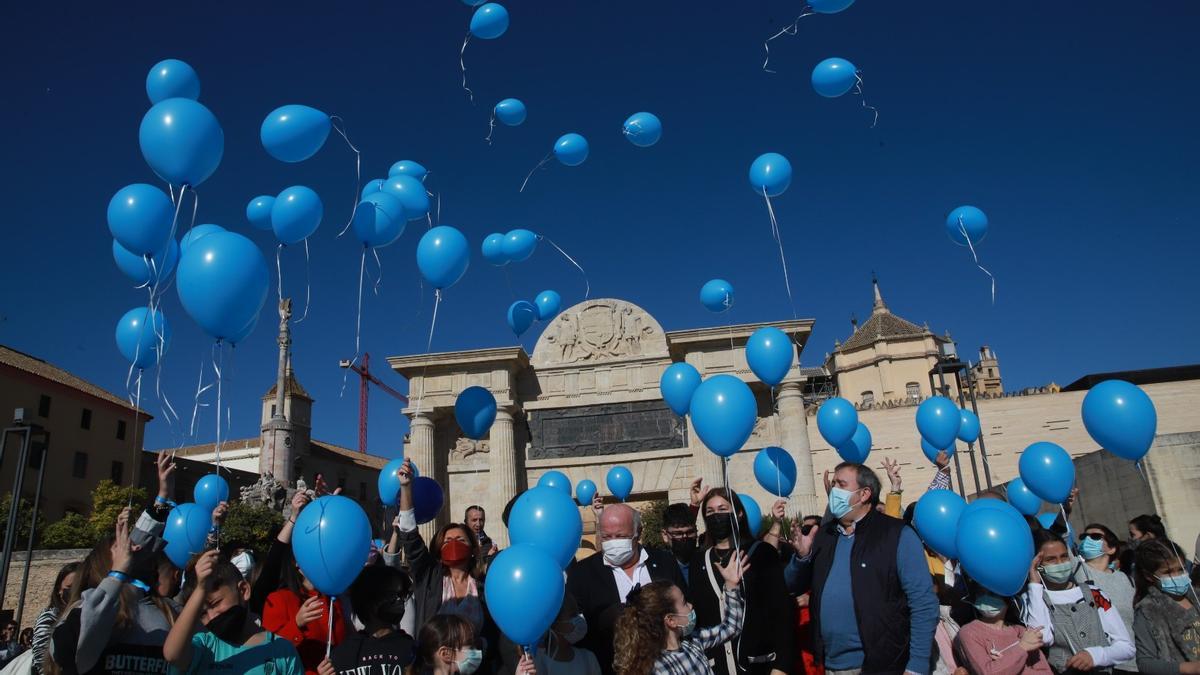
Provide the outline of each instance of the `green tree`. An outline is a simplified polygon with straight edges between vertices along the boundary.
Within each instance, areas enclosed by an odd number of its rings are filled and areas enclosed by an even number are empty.
[[[665,500],[655,500],[641,508],[642,516],[642,531],[641,542],[643,546],[654,548],[667,548],[662,539],[663,515],[669,503]]]
[[[258,557],[265,556],[272,536],[283,523],[283,516],[267,506],[242,502],[231,503],[223,525],[221,533],[222,542],[239,542],[252,548]]]
[[[27,545],[30,533],[30,519],[32,507],[29,500],[23,498],[18,501],[17,541],[15,546],[23,548]],[[11,491],[0,498],[0,543],[7,535],[7,525],[12,505],[12,496]],[[45,521],[39,509],[36,515],[37,532],[39,535],[44,531]]]
[[[139,487],[117,485],[108,479],[104,479],[98,484],[92,493],[93,505],[91,514],[88,518],[93,543],[105,535],[114,532],[117,518],[122,509],[132,505],[131,525],[138,518],[147,501],[146,491]]]
[[[62,519],[47,526],[41,539],[41,547],[49,549],[65,549],[88,548],[92,547],[96,541],[87,518],[77,513],[67,513]]]

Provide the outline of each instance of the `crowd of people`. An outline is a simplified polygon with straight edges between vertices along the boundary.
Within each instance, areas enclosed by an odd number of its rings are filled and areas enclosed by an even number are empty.
[[[789,518],[785,500],[774,503],[769,530],[756,538],[737,493],[693,481],[690,501],[665,507],[661,532],[644,532],[641,512],[625,504],[594,501],[597,551],[583,550],[566,569],[563,605],[537,646],[513,644],[490,617],[484,591],[489,563],[500,551],[485,532],[487,514],[479,505],[468,508],[461,523],[445,524],[427,543],[418,530],[412,500],[410,463],[399,469],[402,488],[390,536],[341,597],[328,597],[314,588],[292,556],[291,541],[297,517],[314,495],[297,492],[286,520],[260,561],[243,545],[220,542],[225,505],[216,508],[208,548],[180,571],[167,559],[161,534],[171,506],[168,484],[174,467],[165,454],[158,461],[159,493],[144,512],[122,511],[114,529],[80,563],[64,566],[33,630],[17,639],[15,623],[4,628],[0,654],[25,673],[233,673],[355,675],[509,673],[563,675],[882,673],[1005,675],[1078,672],[1200,673],[1200,609],[1188,557],[1169,539],[1158,516],[1140,516],[1129,523],[1126,542],[1102,523],[1088,524],[1075,538],[1062,517],[1049,529],[1029,518],[1035,553],[1025,588],[1017,596],[1002,597],[966,576],[958,565],[927,548],[911,524],[913,505],[903,508],[900,465],[885,459],[886,492],[874,469],[845,462],[824,477],[829,499],[827,513]],[[949,486],[949,461],[942,453],[931,488]],[[978,498],[1004,498],[990,490]]]

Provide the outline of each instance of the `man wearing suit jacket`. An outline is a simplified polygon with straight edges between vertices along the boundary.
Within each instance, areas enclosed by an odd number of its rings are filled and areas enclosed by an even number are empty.
[[[685,589],[685,582],[671,552],[646,549],[640,545],[641,527],[641,513],[624,504],[614,504],[604,508],[599,515],[597,538],[602,551],[568,567],[567,589],[575,598],[588,624],[587,636],[578,645],[595,653],[604,675],[611,675],[614,652],[613,642],[615,622],[622,610],[625,599],[634,586],[658,580],[668,580]]]

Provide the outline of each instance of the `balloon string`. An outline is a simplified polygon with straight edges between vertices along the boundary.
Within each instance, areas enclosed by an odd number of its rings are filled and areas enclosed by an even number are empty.
[[[863,85],[863,81],[860,74],[856,71],[855,76],[856,82],[855,91],[860,97],[863,108],[873,112],[874,117],[870,128],[875,128],[877,123],[879,114],[878,109],[866,103]]]
[[[729,470],[729,457],[723,457],[722,462],[725,486],[727,495],[727,499],[731,508],[731,519],[733,522],[733,543],[735,551],[740,551],[740,543],[741,537],[739,520],[736,513],[732,489],[730,485]]]
[[[194,188],[190,191],[193,196],[193,209],[191,222],[189,226],[189,234],[192,228],[194,228],[198,210],[198,195]],[[180,195],[182,200],[182,187]],[[171,237],[174,238],[174,232]]]
[[[136,380],[136,391],[134,403],[134,413],[133,446],[134,450],[140,452],[140,448],[138,445],[138,418],[140,414],[140,405],[142,382],[143,369],[139,368]]]
[[[345,142],[355,154],[356,158],[356,185],[354,193],[354,201],[350,217],[346,224],[338,234],[337,237],[341,237],[351,226],[354,220],[359,202],[359,196],[361,189],[361,153],[348,137],[345,131],[345,121],[339,115],[332,115],[330,118],[332,128],[342,136]]]
[[[326,653],[325,655],[328,660],[331,654],[333,629],[334,611],[334,596],[329,596],[328,621]]]
[[[180,420],[178,413],[176,412],[169,399],[161,389],[161,360],[156,367],[156,395],[159,401],[161,410],[164,417],[167,421],[173,438],[177,439],[178,443],[177,447],[182,447],[184,440],[182,433],[178,428],[178,424]]]
[[[530,171],[521,186],[518,192],[523,192],[528,182],[534,173],[545,165],[550,160],[553,155],[553,151],[551,151]]]
[[[176,203],[176,197],[174,192],[173,185],[169,182],[167,182],[168,190],[173,207]]]
[[[440,223],[441,201],[440,192],[438,192],[436,197],[436,201],[437,221],[439,225]]]
[[[1153,488],[1146,473],[1141,460],[1134,461],[1135,467],[1145,483],[1148,489],[1153,490]],[[1186,570],[1186,566],[1173,540],[1168,537],[1169,543],[1168,547],[1172,550],[1181,569]],[[1194,585],[1189,584],[1189,590],[1192,596],[1192,601],[1195,606],[1200,606],[1200,596],[1197,595]]]
[[[281,305],[283,300],[282,289],[283,284],[281,262],[281,252],[285,245],[281,243],[277,245],[276,255],[277,273],[277,293],[279,302]]]
[[[426,355],[431,352],[432,341],[436,324],[437,314],[441,298],[440,288],[434,290],[435,301],[431,321],[429,335],[427,340]],[[425,373],[426,366],[422,369],[421,390],[418,395],[416,408],[413,415],[420,414],[424,392],[427,387],[427,383],[425,380]]]
[[[588,298],[590,294],[590,282],[586,272],[578,262],[568,254],[552,240],[544,236],[539,236],[539,239],[543,239],[553,247],[581,272],[585,281],[585,292],[584,299]]]
[[[505,278],[506,284],[510,294],[510,297],[514,300],[517,298],[513,289],[509,272],[507,265],[506,265],[501,268]]]
[[[771,200],[764,186],[763,193],[769,215],[771,226],[773,236],[777,244],[779,250],[786,289],[794,320],[798,316],[796,310],[790,284],[787,265],[781,238],[781,234]]]
[[[768,68],[770,56],[769,51],[769,43],[775,39],[784,35],[788,35],[795,36],[798,32],[798,24],[801,19],[814,13],[810,6],[805,6],[800,15],[796,17],[793,23],[786,26],[763,42],[765,58],[762,68],[765,72],[772,73],[777,72]]]
[[[190,437],[195,441],[196,433],[196,424],[199,408],[204,407],[208,407],[208,404],[200,402],[200,396],[214,385],[204,385],[203,381],[204,367],[205,365],[203,357],[200,364],[200,370],[197,387],[194,399],[194,405],[189,432]]]
[[[223,353],[222,342],[218,339],[214,344],[212,349],[213,353],[212,364],[216,380],[216,439],[214,448],[216,465],[219,472],[222,465],[221,456],[222,396],[222,369]]]
[[[355,348],[354,355],[350,362],[351,366],[357,364],[361,351],[360,344],[362,313],[363,282],[364,278],[367,247],[364,245],[360,260],[360,272],[358,288],[357,313],[355,340]],[[344,368],[342,386],[339,399],[344,395],[347,384],[350,367]]]
[[[374,282],[373,291],[374,295],[379,296],[379,290],[382,280],[382,264],[377,249],[373,248],[371,250],[376,263],[377,276]]]
[[[311,296],[311,282],[310,259],[308,239],[304,239],[305,261],[305,273],[306,289],[304,310],[300,318],[293,321],[293,325],[297,325],[303,322],[307,317],[309,311]]]
[[[467,94],[471,103],[474,104],[473,93],[471,89],[467,85],[467,78],[465,66],[465,50],[470,38],[470,33],[468,32],[464,39],[460,52],[460,67],[462,74],[462,87]]]
[[[492,144],[492,137],[496,124],[496,119],[495,112],[493,109],[489,122],[489,130],[487,135],[484,140],[490,145]]]
[[[979,269],[985,273],[991,279],[991,294],[993,306],[995,303],[995,279],[991,272],[980,264],[977,254],[973,246],[971,239],[966,230],[963,217],[959,215],[959,228],[964,237],[971,252],[975,263]]]

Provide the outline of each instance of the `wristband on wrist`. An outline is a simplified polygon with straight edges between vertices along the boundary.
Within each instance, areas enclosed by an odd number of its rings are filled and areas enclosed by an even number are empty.
[[[108,573],[108,577],[114,578],[123,583],[126,583],[130,581],[130,577],[125,573],[117,570],[113,570]]]
[[[155,503],[173,507],[178,506],[175,502],[169,499],[165,498],[160,495],[156,495],[155,499]]]
[[[146,593],[150,593],[150,586],[144,582],[136,579],[129,579],[128,582],[131,585]]]

